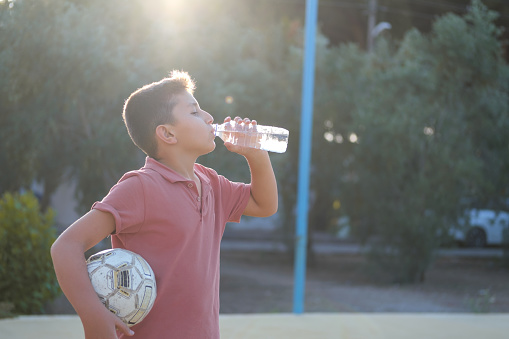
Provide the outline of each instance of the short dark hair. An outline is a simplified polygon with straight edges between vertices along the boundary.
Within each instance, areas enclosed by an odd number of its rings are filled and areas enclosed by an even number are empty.
[[[152,158],[157,158],[157,144],[155,134],[156,127],[162,124],[170,124],[174,123],[172,111],[176,104],[175,97],[185,91],[193,94],[196,85],[187,72],[173,70],[169,76],[157,82],[146,85],[132,93],[125,102],[122,115],[125,124],[129,134],[134,143],[145,153]]]

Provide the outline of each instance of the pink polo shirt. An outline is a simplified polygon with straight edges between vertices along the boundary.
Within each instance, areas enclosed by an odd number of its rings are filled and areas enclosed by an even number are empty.
[[[112,238],[113,248],[124,248],[139,254],[148,261],[155,273],[157,285],[157,297],[150,313],[141,323],[132,327],[136,336],[127,338],[159,339],[170,338],[183,339],[188,338],[196,339],[219,338],[219,262],[220,243],[226,222],[238,222],[247,204],[250,194],[250,185],[232,182],[209,168],[196,164],[195,171],[201,182],[203,194],[200,198],[195,184],[169,168],[153,159],[147,157],[145,166],[139,170],[126,173],[101,202],[96,202],[92,208],[110,213],[115,217],[116,231]]]

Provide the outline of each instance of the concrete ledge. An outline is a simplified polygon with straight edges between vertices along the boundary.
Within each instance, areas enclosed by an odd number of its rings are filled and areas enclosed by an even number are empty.
[[[0,338],[6,338],[27,339],[31,338],[50,339],[50,338],[57,339],[84,339],[84,334],[79,317],[63,315],[61,316],[23,316],[11,319],[4,319],[0,320]]]
[[[309,313],[302,315],[284,314],[226,315],[221,317],[221,331],[223,339],[241,338],[245,339],[258,338],[287,338],[291,339],[304,338],[364,339],[369,338],[411,339],[467,338],[508,338],[509,328],[509,314],[493,314],[487,315],[435,313],[431,314],[385,313]]]
[[[496,339],[508,338],[509,328],[509,314],[479,314],[419,313],[307,313],[302,315],[286,314],[258,314],[220,315],[221,335],[222,339],[282,339],[313,339],[317,338],[326,339],[386,339],[430,339],[448,339],[452,338],[473,339],[485,338]],[[81,323],[77,316],[23,316],[17,318],[0,320],[0,338],[31,339],[35,338],[44,339],[84,339]]]

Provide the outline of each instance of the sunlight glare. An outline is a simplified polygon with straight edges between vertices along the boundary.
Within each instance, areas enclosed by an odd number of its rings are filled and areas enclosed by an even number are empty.
[[[434,129],[430,127],[424,127],[423,132],[425,135],[430,136],[434,134]]]
[[[344,140],[342,135],[341,134],[337,134],[335,137],[335,142],[339,144],[343,143],[343,139]]]
[[[327,142],[331,142],[334,140],[334,136],[333,133],[329,132],[325,132],[324,135],[325,140],[329,141]]]
[[[142,3],[146,12],[145,15],[152,18],[153,21],[163,25],[165,29],[178,27],[184,29],[189,26],[187,18],[191,16],[196,5],[188,3],[184,0],[174,0],[170,1],[164,0],[157,0],[153,1],[146,1]]]
[[[357,143],[358,141],[358,137],[355,133],[351,133],[349,136],[349,141],[352,143]]]

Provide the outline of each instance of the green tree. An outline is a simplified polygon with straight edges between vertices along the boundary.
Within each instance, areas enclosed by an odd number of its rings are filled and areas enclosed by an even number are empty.
[[[294,113],[285,104],[287,98],[277,95],[281,87],[293,96],[299,95],[288,89],[287,80],[280,70],[286,61],[285,57],[291,44],[282,25],[270,25],[261,31],[242,26],[240,22],[219,14],[211,21],[209,12],[200,10],[203,2],[191,2],[185,6],[155,2],[132,1],[127,7],[123,1],[100,2],[50,1],[31,2],[18,0],[13,8],[2,8],[3,23],[0,41],[5,48],[0,53],[2,104],[2,164],[4,175],[0,184],[0,191],[10,191],[29,186],[34,178],[44,185],[43,208],[47,207],[51,195],[64,178],[77,181],[77,194],[82,210],[87,210],[93,201],[102,197],[123,172],[141,164],[140,157],[128,137],[120,118],[123,102],[130,93],[148,82],[160,79],[172,69],[186,69],[198,80],[198,97],[203,107],[213,113],[219,122],[227,115],[251,116],[264,124],[284,125]],[[217,152],[202,161],[221,170],[226,169],[233,178],[245,180],[246,167],[242,159],[225,155],[226,151],[220,145]],[[233,104],[224,103],[227,96],[233,97]],[[193,16],[196,20],[184,20],[185,15]]]
[[[389,273],[391,279],[401,282],[422,281],[442,238],[455,223],[462,210],[476,204],[501,201],[507,194],[507,179],[503,173],[507,170],[508,146],[507,128],[509,123],[507,82],[508,78],[508,67],[502,57],[502,48],[499,40],[500,30],[493,24],[496,14],[477,1],[473,1],[470,11],[463,17],[451,14],[437,19],[429,36],[414,30],[408,32],[402,42],[397,45],[381,40],[373,55],[368,55],[357,72],[362,79],[356,81],[355,106],[347,113],[351,119],[350,129],[358,134],[360,140],[352,145],[350,153],[342,148],[351,160],[341,172],[351,174],[343,184],[343,198],[355,232],[364,240],[370,240],[372,245],[371,260],[382,272]]]
[[[29,186],[32,180],[36,179],[43,184],[42,209],[47,208],[51,195],[67,175],[77,179],[78,197],[83,205],[88,205],[105,193],[107,186],[115,182],[122,170],[131,166],[135,149],[130,142],[120,121],[122,103],[128,92],[131,59],[121,45],[114,43],[116,36],[106,20],[98,21],[100,7],[85,8],[69,2],[42,1],[38,2],[18,1],[12,9],[8,9],[1,15],[5,20],[2,26],[1,43],[5,46],[0,55],[1,68],[5,74],[0,81],[3,92],[2,119],[7,122],[2,127],[4,167],[6,175],[0,183],[0,191],[12,191]]]
[[[27,187],[35,178],[45,185],[44,209],[57,185],[67,178],[75,180],[81,209],[86,211],[95,200],[102,197],[123,172],[141,166],[143,157],[130,142],[120,117],[124,99],[138,87],[161,78],[174,68],[189,71],[198,81],[197,100],[219,123],[227,115],[249,116],[262,124],[282,126],[290,130],[290,141],[287,153],[272,156],[281,195],[282,228],[289,249],[293,250],[299,145],[301,77],[303,47],[301,23],[289,19],[255,22],[243,14],[252,11],[230,5],[232,0],[171,2],[159,1],[37,1],[17,0],[11,9],[7,2],[0,3],[0,134],[1,192]],[[363,240],[374,238],[396,251],[378,258],[391,258],[394,253],[407,258],[423,258],[423,263],[401,263],[397,265],[418,268],[398,280],[415,280],[422,276],[432,259],[433,250],[439,243],[434,235],[444,233],[466,203],[502,208],[508,193],[507,118],[507,67],[501,55],[500,31],[494,24],[496,15],[476,0],[466,16],[446,15],[435,22],[431,34],[410,30],[402,41],[380,40],[371,56],[352,43],[332,47],[322,33],[318,33],[310,215],[310,231],[333,229],[339,216],[350,215],[354,232]],[[229,155],[219,141],[217,150],[199,160],[235,180],[248,180],[248,170],[242,158]]]

